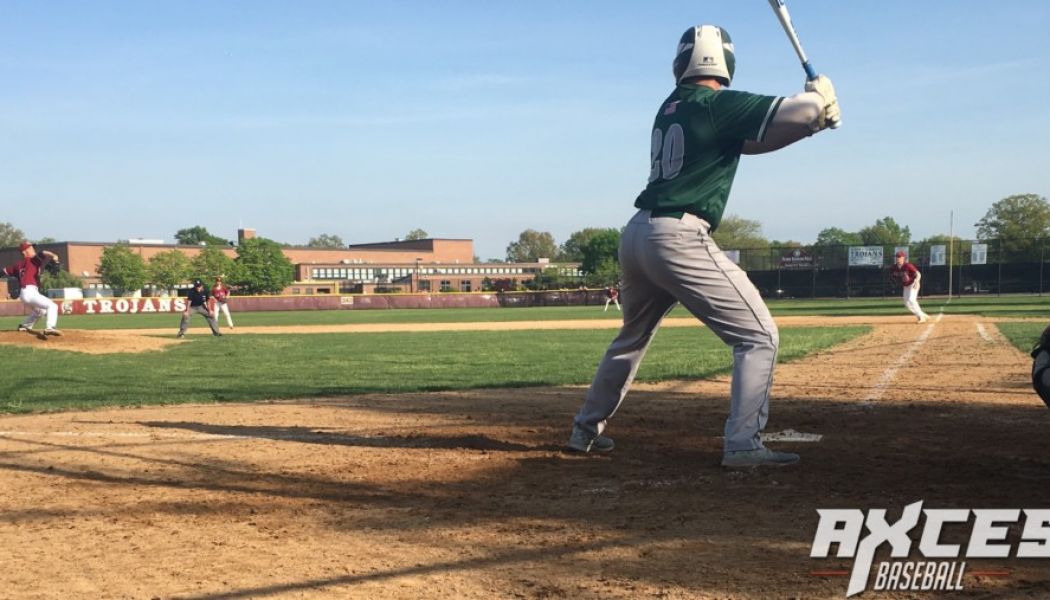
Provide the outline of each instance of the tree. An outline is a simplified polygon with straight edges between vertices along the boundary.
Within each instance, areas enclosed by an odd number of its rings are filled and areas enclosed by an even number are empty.
[[[175,234],[175,238],[178,243],[184,245],[199,245],[203,242],[208,245],[223,246],[227,246],[230,244],[228,240],[215,236],[210,233],[202,226],[194,226],[194,227],[178,230]]]
[[[234,261],[225,254],[219,247],[213,246],[206,246],[191,260],[191,270],[193,275],[207,281],[213,281],[217,277],[232,278],[234,267]]]
[[[429,238],[429,234],[425,230],[417,228],[411,231],[403,238],[407,241],[425,239]]]
[[[601,228],[587,228],[574,232],[570,235],[568,240],[561,245],[558,260],[564,262],[582,262],[584,257],[583,249],[594,236],[606,230]]]
[[[191,265],[190,260],[180,250],[173,250],[154,255],[149,261],[149,277],[152,284],[163,289],[170,290],[189,278]]]
[[[132,252],[127,244],[119,244],[103,249],[97,269],[96,270],[102,282],[111,287],[116,295],[122,296],[130,292],[140,291],[147,279],[147,268],[146,263],[140,255]]]
[[[65,270],[60,270],[57,275],[53,275],[45,270],[41,272],[41,287],[46,290],[52,289],[73,288],[83,289],[84,285],[82,279]]]
[[[893,218],[888,216],[884,218],[876,220],[875,224],[871,226],[863,228],[858,232],[864,245],[881,245],[885,246],[894,245],[905,245],[910,243],[911,238],[909,228],[900,226]]]
[[[1046,237],[1050,231],[1050,204],[1045,197],[1034,194],[1022,194],[1009,196],[993,204],[984,217],[975,224],[977,235],[980,240],[999,239],[1003,250],[1010,251],[1024,250],[1034,246],[1037,239]]]
[[[9,222],[2,222],[0,225],[0,248],[17,247],[20,243],[26,239],[24,233]]]
[[[950,236],[946,234],[936,234],[912,244],[909,255],[909,260],[915,264],[927,264],[930,257],[930,247],[936,245],[945,245],[945,260],[952,259],[952,265],[967,264],[971,253],[972,241],[962,239],[957,236]]]
[[[711,236],[721,249],[769,248],[769,241],[763,236],[761,231],[762,227],[760,222],[743,218],[735,215],[725,215],[718,227]]]
[[[234,272],[230,282],[249,294],[278,294],[294,281],[294,266],[283,253],[280,244],[265,238],[251,238],[238,245]]]
[[[535,262],[542,258],[555,258],[557,254],[557,246],[552,235],[547,232],[539,232],[532,229],[527,229],[520,234],[518,241],[510,243],[507,248],[507,262]]]
[[[312,238],[307,242],[307,247],[314,248],[344,248],[346,246],[340,236],[336,235],[331,235],[322,233],[318,237]]]
[[[857,246],[862,245],[862,240],[860,234],[855,232],[848,232],[840,228],[834,227],[830,227],[819,232],[814,246]]]
[[[606,259],[595,266],[592,271],[587,272],[586,279],[587,285],[593,287],[619,287],[621,278],[621,270],[618,262],[610,259]]]
[[[57,242],[58,241],[54,238],[45,236],[45,237],[39,239],[34,242],[36,244],[48,244]]]
[[[610,261],[618,265],[618,252],[620,241],[620,230],[613,228],[609,228],[596,231],[587,237],[585,242],[580,248],[580,254],[581,270],[585,273],[591,274],[597,272],[599,266]]]
[[[549,266],[525,284],[527,288],[535,290],[544,290],[568,288],[572,284],[574,288],[579,283],[574,280],[570,281],[562,272],[562,268],[555,266]]]

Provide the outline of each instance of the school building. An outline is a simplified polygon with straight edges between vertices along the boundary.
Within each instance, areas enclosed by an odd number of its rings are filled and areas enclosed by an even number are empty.
[[[504,289],[518,287],[554,265],[543,259],[532,263],[474,263],[473,239],[424,239],[358,244],[336,249],[286,246],[281,249],[295,268],[295,282],[284,290],[285,294],[297,295],[402,292],[474,292],[487,288]],[[47,250],[61,257],[62,267],[83,280],[85,290],[105,288],[96,272],[103,250],[116,244],[95,242],[56,242],[35,245],[38,251]],[[160,253],[178,250],[191,259],[201,252],[202,246],[167,244],[156,241],[130,240],[125,244],[146,261]],[[0,249],[0,265],[7,266],[21,259],[20,251],[15,247]],[[557,264],[563,275],[580,276],[578,263]],[[256,231],[242,228],[238,233],[238,242],[255,237]],[[236,247],[224,247],[223,252],[232,259],[236,257]]]

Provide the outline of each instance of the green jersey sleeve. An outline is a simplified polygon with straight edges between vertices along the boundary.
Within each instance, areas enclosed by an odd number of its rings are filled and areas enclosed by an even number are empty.
[[[729,90],[722,90],[712,99],[711,112],[712,123],[719,139],[728,142],[761,141],[769,123],[783,99],[782,97],[768,96]]]

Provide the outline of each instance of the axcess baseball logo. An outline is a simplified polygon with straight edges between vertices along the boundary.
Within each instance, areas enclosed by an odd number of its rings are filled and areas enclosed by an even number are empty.
[[[854,558],[846,596],[853,596],[866,590],[871,577],[874,554],[884,544],[890,544],[890,558],[905,559],[911,556],[914,542],[910,534],[914,529],[918,535],[918,552],[925,560],[892,560],[879,562],[872,587],[876,591],[959,591],[963,589],[963,576],[966,571],[966,558],[1050,558],[1050,509],[923,509],[923,500],[905,506],[899,520],[894,523],[887,522],[886,509],[817,509],[820,518],[811,549],[811,558],[826,558],[830,556],[832,544],[837,544],[837,558]],[[942,543],[942,535],[949,526],[969,532],[964,552],[962,544]],[[1022,523],[1022,513],[1024,517],[1020,538],[1016,543],[1007,542],[1009,527]],[[926,517],[922,527],[916,530],[922,515]],[[864,527],[869,532],[861,536]]]

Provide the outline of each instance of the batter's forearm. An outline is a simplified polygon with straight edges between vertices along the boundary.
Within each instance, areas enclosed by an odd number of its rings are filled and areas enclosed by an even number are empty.
[[[815,92],[804,92],[783,100],[771,120],[761,141],[745,141],[741,154],[759,154],[774,151],[810,136],[819,128],[817,124],[824,102],[822,96]]]

